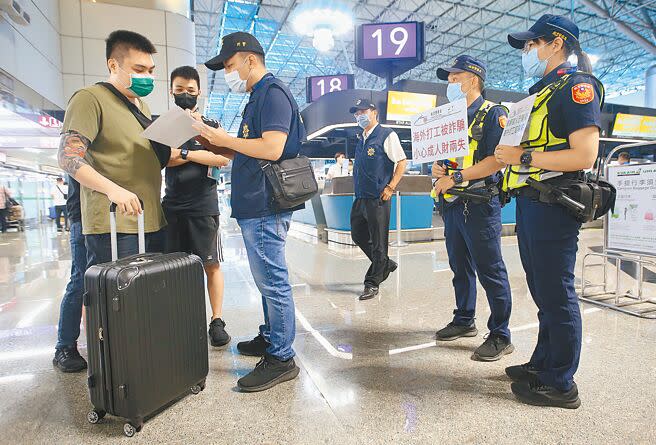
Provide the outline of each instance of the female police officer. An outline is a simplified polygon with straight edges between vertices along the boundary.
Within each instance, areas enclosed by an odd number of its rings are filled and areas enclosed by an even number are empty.
[[[507,165],[502,189],[517,197],[517,232],[520,254],[530,292],[538,308],[539,329],[537,346],[528,364],[506,368],[506,373],[513,381],[511,389],[522,403],[575,409],[581,406],[577,388],[573,380],[580,358],[582,329],[580,311],[574,287],[574,272],[580,223],[565,207],[549,201],[547,194],[541,194],[529,184],[555,186],[580,178],[583,170],[592,166],[597,155],[599,142],[600,110],[604,93],[603,85],[592,75],[589,59],[580,49],[578,27],[565,16],[543,15],[528,31],[508,35],[510,45],[523,50],[522,63],[527,76],[541,78],[528,92],[537,95],[530,118],[527,138],[521,147],[498,146],[495,152],[496,159]],[[578,56],[578,71],[566,61],[571,54]]]

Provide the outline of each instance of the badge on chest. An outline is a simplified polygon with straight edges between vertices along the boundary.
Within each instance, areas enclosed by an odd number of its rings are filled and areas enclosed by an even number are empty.
[[[373,157],[375,154],[375,149],[374,147],[370,147],[367,149],[367,153],[369,157]]]

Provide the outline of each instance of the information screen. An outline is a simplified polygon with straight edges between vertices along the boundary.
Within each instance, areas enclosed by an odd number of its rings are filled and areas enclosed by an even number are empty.
[[[387,114],[386,119],[388,123],[405,124],[409,124],[412,116],[436,107],[437,96],[433,95],[398,91],[388,91]]]
[[[403,23],[369,24],[362,25],[361,29],[362,35],[362,52],[364,60],[386,60],[416,58],[418,54],[418,34],[417,30],[418,26],[418,22],[407,22]]]
[[[613,136],[626,137],[636,137],[650,139],[656,139],[656,116],[646,116],[618,113],[615,120],[612,132]]]
[[[342,91],[354,88],[354,76],[351,74],[335,74],[337,75],[319,76],[308,77],[306,81],[307,83],[307,102],[310,103],[315,101],[326,94],[338,91]]]

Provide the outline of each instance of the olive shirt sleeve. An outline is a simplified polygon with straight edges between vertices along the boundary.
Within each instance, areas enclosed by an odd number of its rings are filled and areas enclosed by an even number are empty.
[[[481,160],[493,155],[495,150],[498,145],[503,132],[508,115],[506,108],[502,106],[493,106],[488,112],[484,124],[484,133],[477,149],[482,153]]]
[[[597,82],[592,77],[582,74],[571,76],[565,86],[558,91],[552,101],[548,104],[549,118],[553,119],[552,130],[556,137],[566,138],[574,132],[583,128],[594,126],[601,128],[601,113],[600,102],[602,98],[602,93]]]
[[[86,137],[89,141],[93,142],[100,131],[101,110],[98,101],[94,95],[85,90],[80,90],[73,95],[68,104],[65,115],[61,133],[65,133],[71,131],[75,131]]]

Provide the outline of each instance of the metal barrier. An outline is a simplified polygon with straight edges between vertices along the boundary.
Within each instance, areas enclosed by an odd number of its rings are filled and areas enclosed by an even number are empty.
[[[649,266],[656,270],[656,256],[639,252],[633,252],[626,250],[618,250],[610,248],[608,241],[609,221],[610,217],[608,213],[604,219],[604,240],[602,253],[589,253],[584,256],[582,266],[581,287],[580,300],[643,318],[656,319],[656,298],[646,297],[643,292],[643,280],[645,267]],[[609,163],[613,155],[620,150],[629,150],[634,148],[652,145],[656,145],[654,142],[641,142],[616,146],[608,155],[604,163],[605,178],[609,178]],[[622,264],[635,264],[635,277],[630,277],[634,280],[633,288],[636,292],[632,290],[622,291]],[[603,281],[599,283],[589,283],[586,279],[586,275],[592,267],[603,267]],[[608,281],[609,275],[608,271],[611,261],[614,261],[615,273],[615,287],[611,287]],[[590,264],[590,259],[600,258],[602,262]]]

